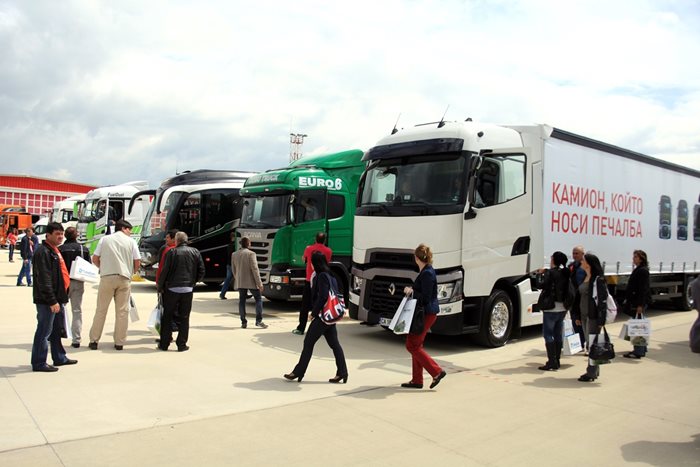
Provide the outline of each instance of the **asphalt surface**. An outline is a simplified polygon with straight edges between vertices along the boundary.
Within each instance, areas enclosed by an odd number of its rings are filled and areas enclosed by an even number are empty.
[[[99,350],[73,349],[64,341],[70,357],[80,360],[77,365],[62,367],[55,373],[34,373],[29,363],[36,318],[29,287],[15,287],[20,262],[8,263],[6,249],[0,257],[0,293],[3,301],[0,351],[0,466],[345,465],[463,465],[472,466],[639,465],[668,466],[700,465],[700,355],[689,352],[688,331],[698,313],[651,310],[653,334],[648,356],[639,362],[621,357],[630,344],[617,338],[622,320],[609,326],[619,357],[601,369],[601,376],[594,384],[576,381],[585,370],[586,358],[581,355],[563,358],[561,371],[544,373],[536,368],[546,360],[539,328],[529,328],[521,338],[497,349],[480,348],[464,337],[429,336],[425,348],[449,374],[435,390],[411,390],[398,387],[410,379],[410,358],[400,338],[378,327],[366,327],[348,319],[338,325],[350,372],[348,384],[334,385],[326,381],[336,373],[331,351],[321,339],[303,383],[289,382],[281,377],[296,364],[304,338],[290,333],[297,323],[296,307],[265,302],[266,329],[240,326],[237,294],[229,292],[227,301],[219,300],[216,289],[196,289],[188,352],[156,352],[154,339],[145,326],[156,299],[154,285],[143,282],[132,284],[141,320],[130,324],[127,344],[121,353],[113,349],[112,334],[115,314],[110,310]],[[97,288],[91,285],[85,291],[83,336],[87,335],[94,314]]]

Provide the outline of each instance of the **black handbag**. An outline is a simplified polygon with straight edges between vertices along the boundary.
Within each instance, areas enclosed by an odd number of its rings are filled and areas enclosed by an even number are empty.
[[[411,324],[409,332],[411,334],[419,335],[423,332],[424,328],[425,316],[424,308],[422,305],[416,304],[416,307],[414,311],[414,315]]]
[[[604,342],[599,342],[599,338],[600,334],[596,335],[596,336],[590,348],[589,355],[590,359],[595,360],[611,360],[615,358],[614,346],[610,339],[606,329],[603,327],[604,338]]]

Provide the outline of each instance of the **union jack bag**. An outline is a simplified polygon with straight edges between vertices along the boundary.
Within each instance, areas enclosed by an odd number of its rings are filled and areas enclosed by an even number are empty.
[[[335,281],[332,277],[328,277],[329,283],[329,289],[328,298],[321,312],[320,317],[325,324],[331,325],[341,320],[345,314],[345,306],[343,296],[335,292],[335,287],[334,285]]]

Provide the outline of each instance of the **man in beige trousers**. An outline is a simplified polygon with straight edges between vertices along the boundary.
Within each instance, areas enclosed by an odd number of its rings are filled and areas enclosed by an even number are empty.
[[[249,290],[255,299],[256,319],[256,326],[262,328],[267,328],[262,316],[263,309],[261,293],[263,289],[263,285],[260,277],[256,255],[254,252],[249,249],[250,243],[250,238],[244,237],[240,240],[241,249],[232,254],[231,262],[234,279],[239,295],[239,312],[242,328],[247,328],[246,309],[246,297]]]
[[[140,267],[140,254],[135,241],[130,237],[132,226],[128,221],[120,220],[116,223],[116,234],[103,237],[98,244],[92,258],[94,264],[99,267],[100,275],[96,310],[89,336],[90,340],[89,346],[90,350],[96,350],[103,331],[107,312],[112,299],[114,299],[116,316],[114,334],[114,349],[121,351],[126,340],[128,325],[129,303],[132,275]]]

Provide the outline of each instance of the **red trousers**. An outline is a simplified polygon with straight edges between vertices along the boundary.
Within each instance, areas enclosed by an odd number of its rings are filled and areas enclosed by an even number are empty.
[[[437,319],[437,314],[426,314],[424,321],[424,328],[422,333],[418,335],[414,334],[408,334],[406,341],[406,348],[412,356],[412,378],[411,382],[421,384],[423,383],[423,368],[433,377],[438,376],[442,370],[440,366],[427,354],[423,348],[425,337],[428,331]]]

